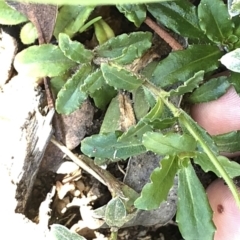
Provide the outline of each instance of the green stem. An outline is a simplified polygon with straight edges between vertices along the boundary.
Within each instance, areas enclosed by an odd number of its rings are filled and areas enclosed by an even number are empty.
[[[117,240],[118,232],[117,230],[111,230],[111,233],[110,240]]]
[[[181,122],[187,129],[195,139],[195,140],[199,142],[201,146],[211,161],[219,173],[222,177],[224,179],[233,195],[234,198],[239,208],[240,208],[240,201],[239,194],[235,185],[230,177],[226,171],[219,162],[219,161],[215,155],[209,147],[204,141],[200,134],[192,127],[184,116],[185,115],[181,113],[179,117],[179,119]]]
[[[169,94],[163,90],[155,86],[151,83],[147,81],[145,83],[144,81],[144,86],[157,96],[161,98],[161,99],[167,107],[171,110],[172,114],[180,120],[182,124],[186,127],[190,134],[194,137],[196,141],[198,141],[205,152],[219,173],[225,181],[227,184],[239,208],[240,208],[240,197],[236,187],[232,180],[229,176],[228,174],[219,162],[216,156],[205,142],[203,138],[193,127],[188,121],[184,115],[183,110],[178,108],[168,100]]]

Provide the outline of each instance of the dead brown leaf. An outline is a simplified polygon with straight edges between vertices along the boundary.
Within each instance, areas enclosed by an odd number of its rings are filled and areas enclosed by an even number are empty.
[[[29,20],[34,24],[37,29],[38,34],[39,44],[49,43],[52,37],[57,15],[57,6],[44,4],[27,3],[23,3],[11,1],[7,1],[7,4],[11,7],[15,9],[28,17]]]

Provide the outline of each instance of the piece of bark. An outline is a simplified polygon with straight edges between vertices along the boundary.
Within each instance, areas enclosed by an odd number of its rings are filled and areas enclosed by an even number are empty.
[[[45,117],[40,112],[42,96],[39,88],[34,88],[34,79],[30,79],[25,77],[15,76],[8,84],[4,86],[3,90],[0,94],[0,144],[1,148],[0,155],[0,188],[4,191],[0,201],[2,207],[1,216],[4,221],[1,226],[6,233],[9,239],[19,238],[36,239],[44,239],[47,232],[47,225],[44,229],[28,220],[23,214],[26,208],[33,186],[45,148],[51,135],[52,128],[51,123],[51,119],[54,112],[49,112]],[[17,227],[20,231],[13,231]],[[16,212],[22,213],[17,214]]]

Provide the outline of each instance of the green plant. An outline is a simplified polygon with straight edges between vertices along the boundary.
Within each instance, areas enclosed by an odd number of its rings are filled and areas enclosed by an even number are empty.
[[[105,26],[100,32],[101,44],[92,50],[86,49],[84,45],[71,39],[77,32],[81,31],[94,7],[80,6],[81,11],[77,12],[75,8],[64,6],[60,10],[54,34],[58,41],[58,46],[51,44],[30,47],[17,54],[13,65],[19,73],[28,75],[38,78],[47,76],[52,78],[52,83],[57,92],[56,108],[59,113],[69,114],[79,108],[87,97],[91,97],[97,107],[103,110],[108,109],[100,133],[86,138],[81,142],[81,150],[85,155],[95,158],[95,163],[100,165],[110,162],[116,162],[149,151],[165,156],[160,167],[154,170],[151,176],[151,182],[144,187],[140,197],[134,193],[127,202],[126,196],[116,193],[105,210],[105,216],[110,212],[108,220],[110,226],[114,226],[118,217],[120,222],[116,227],[120,228],[128,218],[129,201],[134,204],[135,208],[148,210],[156,208],[166,199],[169,190],[172,186],[174,177],[177,173],[179,178],[177,220],[184,239],[213,239],[214,227],[212,223],[212,214],[203,188],[196,175],[191,163],[191,159],[205,171],[211,171],[226,181],[239,207],[240,201],[238,193],[232,179],[239,175],[240,167],[236,162],[231,162],[226,158],[218,154],[222,151],[228,151],[233,152],[239,150],[237,141],[232,141],[225,149],[221,148],[223,142],[229,143],[231,139],[239,139],[239,131],[221,135],[212,138],[200,127],[196,124],[186,112],[174,103],[172,99],[185,96],[186,101],[193,103],[205,102],[221,97],[232,84],[238,93],[240,92],[239,75],[239,63],[240,23],[238,17],[230,19],[228,13],[226,5],[220,0],[202,0],[197,8],[187,0],[139,5],[116,5],[123,14],[138,27],[145,20],[147,11],[153,15],[158,21],[173,31],[188,39],[189,45],[187,49],[170,53],[168,57],[158,63],[151,63],[139,72],[134,71],[131,64],[138,61],[151,46],[152,42],[152,34],[148,32],[136,32],[113,37],[112,30]],[[139,116],[136,124],[127,128],[119,128],[121,116],[117,94],[122,90],[130,92],[133,96],[135,108],[135,115]],[[230,76],[212,77],[214,71],[220,68],[220,60],[228,68],[232,71]],[[82,18],[82,22],[74,21],[64,26],[61,20],[69,14],[75,14],[75,19]],[[117,218],[110,213],[111,205],[120,207]],[[181,126],[181,132],[175,132],[172,127],[177,123]],[[210,80],[205,82],[205,76]]]

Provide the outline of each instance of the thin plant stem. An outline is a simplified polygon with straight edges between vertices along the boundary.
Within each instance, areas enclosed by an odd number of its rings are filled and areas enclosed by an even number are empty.
[[[188,121],[184,115],[183,110],[176,107],[168,100],[169,94],[165,91],[155,86],[151,83],[147,81],[145,81],[144,86],[154,93],[154,95],[158,96],[163,102],[171,111],[174,116],[178,118],[181,122],[187,129],[192,136],[193,136],[195,140],[199,142],[204,151],[207,155],[212,163],[220,174],[227,184],[239,208],[240,208],[240,197],[236,187],[232,180],[226,171],[219,162],[216,156],[205,142],[203,138],[192,126]]]
[[[74,162],[84,170],[90,174],[98,180],[98,181],[107,186],[113,197],[118,196],[122,198],[126,198],[125,197],[121,189],[124,185],[123,183],[122,183],[118,180],[109,172],[94,164],[93,160],[84,155],[79,155],[79,157],[78,157],[65,146],[60,142],[53,138],[51,138],[51,142],[56,146],[64,153]]]
[[[152,29],[167,43],[168,43],[171,48],[176,51],[177,50],[182,50],[184,49],[182,45],[180,44],[168,33],[152,20],[152,19],[148,17],[145,19],[145,23]]]
[[[118,232],[119,231],[111,231],[111,233],[110,240],[117,240]]]
[[[235,200],[239,208],[240,208],[240,197],[236,187],[234,183],[226,171],[219,162],[219,161],[215,155],[209,147],[204,141],[200,134],[196,131],[194,129],[184,116],[183,114],[180,114],[179,119],[181,122],[187,129],[195,139],[197,141],[198,141],[205,152],[215,167],[227,184],[229,188],[232,193]]]

